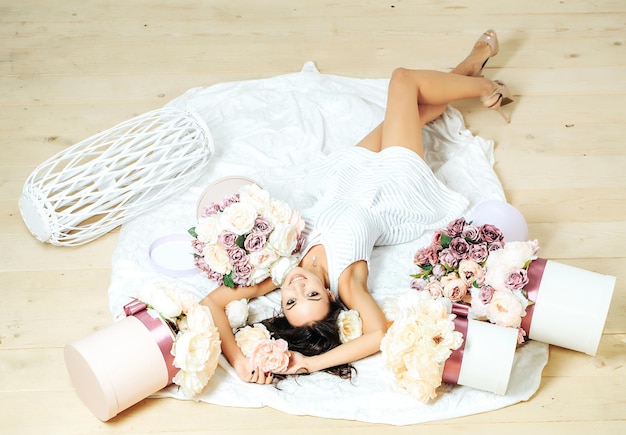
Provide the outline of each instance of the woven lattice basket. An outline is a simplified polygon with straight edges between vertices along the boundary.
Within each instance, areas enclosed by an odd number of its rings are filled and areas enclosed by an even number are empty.
[[[76,246],[92,241],[127,221],[143,213],[191,185],[204,172],[213,152],[213,141],[209,129],[198,115],[175,108],[163,108],[138,116],[91,137],[55,155],[38,166],[28,177],[19,200],[20,212],[27,227],[39,241],[62,246]]]

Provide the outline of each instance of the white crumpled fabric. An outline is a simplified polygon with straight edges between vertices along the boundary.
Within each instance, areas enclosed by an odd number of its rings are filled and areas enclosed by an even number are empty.
[[[382,121],[386,99],[387,79],[360,79],[320,74],[313,63],[307,62],[300,72],[259,80],[223,83],[208,87],[194,88],[169,103],[197,113],[205,120],[214,138],[215,151],[206,174],[192,187],[175,198],[123,225],[112,259],[112,273],[109,295],[111,312],[116,320],[123,315],[123,307],[141,286],[155,279],[172,279],[161,275],[151,266],[148,254],[151,243],[161,236],[184,233],[195,224],[196,201],[206,185],[224,176],[242,175],[253,179],[273,196],[286,200],[293,208],[304,209],[312,200],[306,195],[305,182],[310,163],[336,149],[352,146]],[[351,383],[321,372],[282,382],[279,388],[242,382],[223,357],[213,378],[197,400],[219,405],[243,407],[271,407],[287,413],[400,425],[452,418],[501,408],[530,398],[538,389],[548,356],[548,345],[532,341],[517,351],[507,394],[502,396],[462,386],[443,391],[433,403],[424,404],[397,387],[383,365],[381,355],[377,354],[356,363],[358,374]],[[479,202],[489,199],[504,199],[503,189],[494,170],[493,142],[476,136],[466,129],[461,114],[450,106],[441,117],[424,128],[425,159],[442,182],[467,198],[470,204],[465,215]],[[370,291],[378,302],[407,289],[413,269],[412,258],[417,249],[428,244],[432,234],[425,234],[420,239],[401,245],[376,248],[371,261]],[[279,306],[279,295],[275,292],[252,302],[251,321],[271,315]],[[201,299],[216,286],[199,275],[177,279],[179,285]],[[186,399],[174,384],[155,395]]]

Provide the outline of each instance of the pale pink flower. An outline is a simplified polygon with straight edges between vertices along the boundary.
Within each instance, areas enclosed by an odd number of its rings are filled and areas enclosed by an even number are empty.
[[[288,368],[290,356],[291,354],[288,349],[288,343],[282,339],[273,340],[272,338],[259,342],[252,352],[250,359],[252,367],[257,367],[262,371],[266,373],[278,373],[285,372]]]

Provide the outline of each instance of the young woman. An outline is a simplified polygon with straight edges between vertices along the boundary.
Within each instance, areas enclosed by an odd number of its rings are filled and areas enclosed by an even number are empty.
[[[387,106],[383,122],[354,147],[335,152],[311,173],[310,184],[317,188],[317,202],[309,209],[301,211],[306,223],[306,241],[299,265],[288,273],[281,289],[281,315],[265,323],[276,338],[285,338],[293,354],[286,374],[306,373],[324,370],[350,376],[350,363],[378,352],[388,321],[368,291],[369,262],[374,246],[404,243],[418,238],[424,231],[442,227],[460,215],[465,205],[463,198],[448,189],[438,181],[423,160],[422,127],[442,114],[451,101],[478,97],[486,108],[497,110],[509,122],[500,107],[510,101],[509,91],[502,83],[483,78],[481,74],[485,63],[499,51],[497,36],[493,30],[488,30],[478,39],[468,57],[449,73],[423,70],[395,69],[389,82]],[[253,367],[237,346],[225,313],[225,306],[233,300],[258,297],[274,290],[275,286],[269,279],[256,286],[235,288],[219,287],[203,300],[211,310],[222,341],[222,351],[242,380],[255,383],[271,383],[275,376]],[[341,345],[336,324],[338,314],[344,307],[358,312],[362,320],[363,335]]]

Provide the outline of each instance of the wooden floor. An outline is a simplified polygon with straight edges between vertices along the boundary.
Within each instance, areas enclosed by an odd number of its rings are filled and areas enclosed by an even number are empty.
[[[465,433],[626,434],[626,145],[624,138],[626,118],[626,3],[622,0],[445,0],[267,0],[84,1],[0,0],[0,301],[0,434],[189,433],[277,434],[281,433],[438,434]],[[299,71],[306,61],[313,60],[322,72],[356,77],[385,78],[397,66],[448,70],[463,57],[483,30],[496,27],[502,43],[500,54],[490,61],[484,75],[507,81],[516,97],[510,126],[494,113],[480,110],[476,104],[458,104],[472,133],[496,140],[496,168],[510,201],[526,215],[532,237],[541,240],[543,257],[617,276],[617,284],[599,350],[595,357],[552,347],[539,391],[529,401],[492,412],[412,427],[397,427],[289,415],[269,409],[239,409],[166,399],[146,400],[106,424],[96,420],[77,397],[66,374],[62,353],[64,345],[112,323],[107,300],[111,254],[117,239],[116,231],[80,248],[56,247],[36,241],[22,223],[17,201],[27,175],[46,158],[87,137],[138,114],[157,108],[192,87]]]

